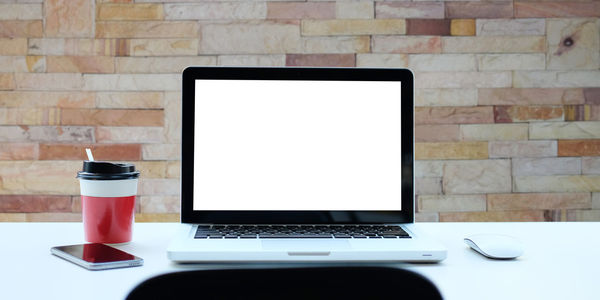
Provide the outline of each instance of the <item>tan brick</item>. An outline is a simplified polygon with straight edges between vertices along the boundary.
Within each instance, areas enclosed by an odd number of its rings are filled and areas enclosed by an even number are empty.
[[[164,19],[163,5],[158,4],[132,4],[110,3],[101,3],[96,5],[96,20],[130,20],[134,21],[145,20],[159,20]]]
[[[0,222],[26,222],[26,214],[24,213],[0,213]]]
[[[148,195],[152,196],[163,195],[169,195],[178,196],[180,192],[180,186],[179,179],[163,179],[141,178],[139,187],[138,192],[139,195]]]
[[[594,2],[584,3],[586,2],[578,3],[574,3],[573,1],[567,2],[561,2],[557,1],[555,2],[543,3],[531,2],[533,3],[523,2],[515,2],[514,7],[515,17],[520,18],[528,17],[535,18],[573,17],[596,17],[600,16],[600,3]]]
[[[381,34],[405,34],[406,30],[405,20],[401,19],[385,19],[363,20],[359,19],[347,20],[341,19],[343,20],[303,20],[301,26],[303,35],[350,35]]]
[[[75,177],[77,170],[81,168],[81,161],[5,161],[0,163],[0,178],[2,183],[0,186],[0,194],[10,194],[14,195],[31,194],[60,195],[73,195],[79,193],[79,183]]]
[[[60,125],[60,110],[56,108],[0,108],[0,124],[5,125]]]
[[[528,124],[460,124],[460,134],[461,140],[468,141],[487,141],[510,140],[527,140],[528,136]]]
[[[558,140],[558,156],[600,156],[600,140]]]
[[[494,71],[495,72],[421,72],[415,75],[415,88],[472,88],[511,87],[512,72],[502,71],[498,72]]]
[[[555,221],[553,211],[535,210],[521,210],[519,211],[501,211],[479,212],[456,212],[440,213],[440,221],[443,222],[528,222],[535,221],[539,222],[548,221]]]
[[[81,74],[69,73],[16,73],[15,76],[16,84],[16,88],[20,90],[68,90],[79,91],[83,85],[83,82]]]
[[[165,115],[164,136],[164,140],[171,143],[181,143],[181,125],[182,127],[181,118],[182,109],[181,106],[181,94],[179,93],[170,92],[165,94],[165,107],[164,111]]]
[[[180,178],[181,168],[181,161],[171,161],[167,162],[167,178]]]
[[[99,38],[199,38],[199,26],[197,22],[185,21],[104,21],[96,22],[96,37]]]
[[[54,107],[62,108],[89,107],[93,107],[95,94],[88,92],[52,92],[46,91],[42,92],[32,91],[30,92],[17,91],[13,92],[4,92],[0,93],[0,107],[26,107],[31,108]]]
[[[582,89],[568,88],[569,89],[557,88],[503,88],[489,89],[486,88],[478,90],[478,105],[529,105],[536,104],[551,105],[574,104],[583,104],[585,100]]]
[[[511,192],[511,170],[510,160],[499,159],[493,160],[481,160],[457,161],[447,162],[444,168],[443,185],[444,194],[469,194],[492,193],[498,193]]]
[[[180,160],[181,154],[181,144],[146,144],[142,146],[143,160]]]
[[[486,195],[423,195],[418,197],[418,212],[427,212],[431,211],[438,212],[454,212],[477,211],[486,211]]]
[[[372,53],[402,53],[404,54],[409,53],[441,53],[442,47],[441,38],[438,36],[373,36],[372,41]]]
[[[459,125],[417,125],[414,130],[415,134],[415,142],[436,142],[459,141]]]
[[[104,56],[47,56],[47,66],[48,72],[63,73],[114,73],[114,60],[112,57]]]
[[[561,175],[577,175],[581,174],[581,158],[569,157],[555,157],[551,158],[512,158],[512,172],[513,176],[538,176]]]
[[[140,178],[146,179],[151,178],[166,178],[167,163],[164,161],[129,161],[129,163],[133,163],[136,167],[136,170],[140,170]]]
[[[96,142],[101,143],[162,143],[164,140],[162,127],[98,127],[96,130]]]
[[[286,66],[317,66],[340,67],[353,67],[356,65],[355,60],[355,54],[287,54],[286,57]]]
[[[389,67],[404,68],[408,66],[408,56],[404,54],[363,53],[356,54],[356,61],[357,67]]]
[[[493,123],[493,107],[416,107],[414,113],[415,124],[455,124],[478,123]]]
[[[597,156],[593,157],[583,157],[581,158],[582,170],[582,174],[585,175],[600,175],[600,156]]]
[[[418,160],[414,162],[414,174],[415,178],[422,177],[443,177],[443,169],[444,161],[425,161],[427,160],[420,161]]]
[[[368,36],[350,37],[343,36],[339,37],[311,37],[302,39],[302,52],[305,53],[365,53],[370,51],[370,39]]]
[[[183,57],[172,56],[168,57],[120,57],[116,58],[117,73],[181,73],[187,66],[212,66],[216,65],[217,59],[215,56],[185,56]]]
[[[474,36],[476,33],[476,26],[475,19],[452,19],[451,21],[450,30],[450,34],[453,36]]]
[[[446,142],[444,143],[415,143],[415,159],[419,160],[436,159],[488,159],[488,146],[487,142],[458,142],[456,143]]]
[[[45,38],[43,39],[29,39],[29,54],[40,55],[62,55],[89,56],[125,56],[129,55],[129,40],[125,39],[67,39]]]
[[[415,215],[415,222],[439,222],[439,214],[435,212],[416,212]]]
[[[600,210],[595,209],[593,210],[571,210],[567,211],[567,221],[598,222],[596,221],[600,219]]]
[[[180,214],[178,213],[142,213],[140,214],[136,214],[135,217],[135,221],[138,222],[179,222],[180,220]]]
[[[266,18],[269,19],[335,19],[335,3],[331,2],[267,2],[267,13]]]
[[[591,208],[591,200],[590,193],[515,193],[513,194],[491,194],[487,195],[487,209],[491,211],[498,210],[508,211],[517,210],[553,209],[580,209]]]
[[[2,143],[0,146],[0,160],[36,160],[38,157],[38,145],[33,143]]]
[[[43,34],[42,29],[42,21],[40,20],[26,21],[16,20],[11,20],[9,21],[0,21],[0,38],[27,38],[42,37]]]
[[[140,199],[141,213],[180,213],[180,196],[141,196]]]
[[[586,87],[600,87],[600,71],[515,71],[513,74],[513,87],[522,88],[530,88],[534,87],[549,88],[559,87],[563,88]]]
[[[524,192],[528,193],[535,192],[596,192],[600,191],[600,176],[596,175],[564,175],[560,176],[520,176],[514,177],[513,191],[518,192]]]
[[[252,19],[264,19],[267,15],[267,5],[265,2],[251,1],[246,1],[235,2],[230,2],[186,3],[165,3],[164,6],[166,19],[171,20],[229,20]]]
[[[377,2],[375,8],[376,17],[381,19],[392,18],[422,19],[430,18],[443,19],[444,17],[444,2]]]
[[[477,19],[476,24],[477,32],[477,36],[515,36],[519,35],[530,36],[543,36],[546,32],[546,26],[545,19]]]
[[[415,106],[477,106],[477,90],[472,88],[470,89],[415,89]]]
[[[525,157],[552,157],[557,155],[557,141],[491,141],[489,144],[489,152],[490,158]]]
[[[541,54],[493,54],[477,55],[478,69],[482,71],[514,70],[541,70],[545,69],[545,55],[540,53]]]
[[[96,94],[95,104],[99,108],[125,108],[134,109],[138,108],[147,109],[158,109],[164,107],[163,93],[157,92],[100,92]]]
[[[92,1],[84,0],[49,0],[44,2],[45,22],[45,36],[50,37],[91,37],[94,33],[94,5]]]
[[[294,53],[300,53],[302,49],[302,43],[298,24],[290,23],[282,23],[269,21],[265,22],[254,22],[243,22],[227,24],[220,24],[216,23],[203,25],[199,53],[206,54],[271,54]]]
[[[530,139],[600,139],[600,122],[547,122],[540,122],[538,123],[530,123],[529,127]]]
[[[0,55],[27,55],[27,38],[0,38]]]
[[[505,36],[501,37],[485,36],[478,36],[476,37],[442,37],[442,48],[444,53],[525,53],[538,52],[543,53],[545,50],[545,38],[542,36]]]
[[[0,90],[11,90],[15,89],[15,79],[13,75],[14,74],[6,73],[0,73]]]
[[[26,222],[82,222],[82,217],[81,213],[66,213],[63,212],[59,213],[29,213],[25,214]]]
[[[83,77],[84,84],[82,89],[90,91],[170,91],[179,90],[181,87],[180,74],[85,74]]]
[[[412,54],[408,56],[408,66],[411,70],[419,72],[420,71],[476,71],[476,64],[475,55],[469,54]]]
[[[547,38],[548,42],[547,61],[547,69],[552,70],[565,70],[582,69],[597,70],[600,65],[600,57],[598,53],[600,50],[600,21],[597,19],[553,19],[547,21]]]
[[[165,56],[188,55],[197,55],[198,51],[198,47],[199,39],[132,39],[130,42],[130,50],[129,52],[131,56]]]
[[[42,4],[0,4],[0,20],[42,20]]]
[[[89,127],[61,126],[3,126],[0,132],[0,142],[65,142],[88,143],[92,143],[94,138],[93,128]]]
[[[373,1],[362,1],[336,1],[335,6],[335,18],[340,19],[373,19],[375,15],[374,10],[374,6],[375,6]]]
[[[563,121],[563,106],[494,106],[494,118],[496,123],[528,122],[541,121]]]
[[[595,209],[600,209],[600,193],[592,193],[592,208]]]
[[[442,192],[441,178],[435,178],[430,177],[426,178],[415,178],[415,195],[432,195],[441,194]]]
[[[445,16],[452,19],[457,18],[513,18],[513,7],[512,2],[502,1],[504,2],[464,2],[449,2],[445,3]]]
[[[273,54],[269,55],[219,55],[217,59],[217,64],[224,66],[285,66],[285,55],[281,54]]]
[[[141,159],[141,145],[137,144],[66,144],[51,143],[47,144],[39,144],[39,160],[84,160],[88,158],[84,149],[88,148],[92,150],[95,160],[105,160],[109,161],[124,160],[132,161]]]
[[[0,195],[0,212],[9,212],[7,213],[16,212],[71,212],[71,196],[55,196],[33,195]]]

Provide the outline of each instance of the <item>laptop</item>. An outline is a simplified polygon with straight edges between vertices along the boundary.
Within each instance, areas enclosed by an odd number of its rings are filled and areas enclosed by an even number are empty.
[[[407,69],[326,68],[189,67],[183,71],[182,94],[181,226],[167,250],[168,259],[177,262],[437,262],[446,258],[446,249],[420,231],[414,222],[413,129],[413,74]]]

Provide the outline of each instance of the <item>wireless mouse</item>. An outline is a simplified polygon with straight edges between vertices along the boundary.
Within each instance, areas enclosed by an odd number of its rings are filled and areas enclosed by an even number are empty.
[[[465,243],[474,250],[486,257],[494,259],[512,259],[520,256],[523,254],[524,250],[522,243],[515,238],[510,236],[497,234],[478,234],[476,235],[472,235],[464,238]]]

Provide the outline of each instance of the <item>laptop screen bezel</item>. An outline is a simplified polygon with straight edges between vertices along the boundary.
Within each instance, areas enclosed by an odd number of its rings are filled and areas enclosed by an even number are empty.
[[[182,73],[182,111],[181,216],[181,223],[208,224],[344,224],[350,223],[359,224],[410,223],[414,222],[414,117],[414,106],[413,102],[414,92],[413,73],[407,69],[349,68],[268,67],[188,67]],[[265,211],[233,211],[193,210],[194,155],[195,81],[203,79],[214,80],[292,80],[338,81],[398,81],[401,85],[401,159],[402,163],[401,186],[401,211],[283,211],[279,210]]]

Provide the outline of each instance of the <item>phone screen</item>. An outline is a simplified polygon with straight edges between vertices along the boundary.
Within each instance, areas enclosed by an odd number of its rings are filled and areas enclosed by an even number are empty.
[[[135,256],[128,253],[112,247],[97,243],[91,243],[89,244],[75,245],[56,247],[56,249],[67,253],[71,255],[81,259],[87,262],[94,263],[101,263],[121,261],[132,260],[136,259]]]

